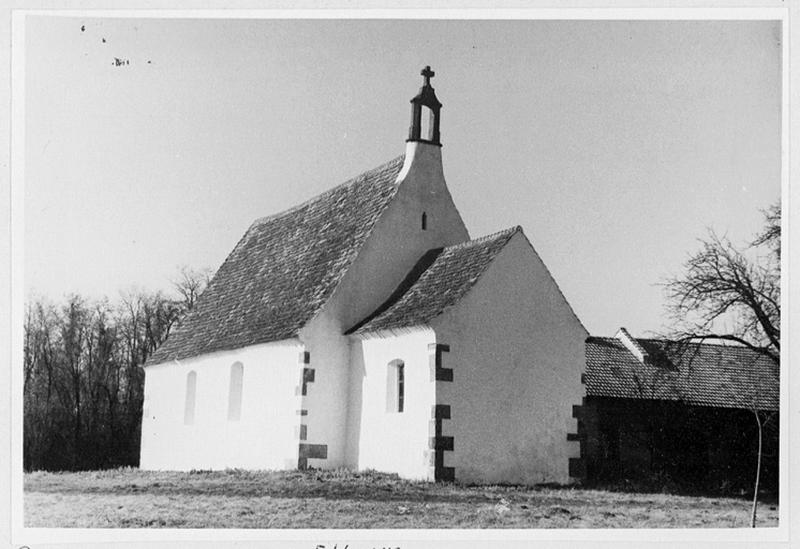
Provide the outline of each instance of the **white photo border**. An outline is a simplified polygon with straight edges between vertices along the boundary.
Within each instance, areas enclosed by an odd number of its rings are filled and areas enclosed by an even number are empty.
[[[86,9],[101,2],[74,2],[81,9],[73,9],[66,3],[46,2],[59,5],[54,9],[26,10],[21,2],[7,10],[6,32],[10,31],[10,133],[9,163],[10,179],[7,214],[10,239],[8,296],[10,315],[0,343],[8,336],[7,354],[10,367],[2,370],[0,386],[10,389],[10,414],[0,413],[0,440],[10,441],[1,451],[0,526],[7,524],[11,547],[59,547],[79,543],[81,547],[126,543],[126,547],[199,546],[248,546],[313,547],[323,543],[328,547],[409,547],[492,546],[528,546],[532,540],[542,547],[587,545],[640,546],[645,542],[680,544],[728,545],[732,543],[783,546],[798,538],[789,520],[798,504],[798,494],[790,490],[794,466],[798,465],[796,439],[790,441],[791,421],[799,406],[788,397],[800,394],[797,380],[791,377],[792,358],[798,355],[798,342],[791,336],[781,355],[780,488],[779,526],[775,528],[741,529],[644,529],[551,530],[535,529],[491,530],[263,530],[227,529],[107,529],[25,528],[23,521],[22,430],[23,292],[24,209],[25,21],[27,16],[82,16],[116,18],[335,19],[476,19],[665,20],[780,20],[782,24],[782,191],[784,250],[782,261],[782,311],[782,332],[791,334],[798,307],[791,269],[797,254],[791,245],[799,230],[792,221],[798,214],[790,186],[791,176],[800,174],[797,157],[791,156],[791,130],[798,128],[798,113],[790,111],[790,89],[794,99],[800,86],[790,52],[798,47],[791,23],[799,6],[788,7],[780,2],[761,2],[755,7],[717,7],[695,2],[679,8],[661,6],[612,8],[599,5],[586,8],[476,8],[394,9],[361,7],[354,9],[325,8],[299,9],[174,9],[174,2],[147,2],[153,9]]]

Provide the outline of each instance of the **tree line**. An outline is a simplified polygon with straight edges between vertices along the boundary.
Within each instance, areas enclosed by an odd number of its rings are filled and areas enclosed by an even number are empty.
[[[85,470],[138,465],[144,381],[144,373],[141,367],[196,301],[209,279],[209,271],[182,268],[173,284],[175,292],[171,294],[140,290],[124,292],[115,302],[105,299],[93,300],[73,293],[61,305],[41,297],[28,300],[24,321],[23,420],[23,465],[25,470]]]

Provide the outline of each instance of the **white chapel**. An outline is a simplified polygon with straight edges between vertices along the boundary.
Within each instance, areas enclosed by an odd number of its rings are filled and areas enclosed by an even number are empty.
[[[395,472],[404,478],[489,483],[571,482],[580,452],[572,406],[582,403],[586,332],[520,226],[471,240],[444,181],[440,136],[441,106],[429,81],[435,74],[426,66],[423,87],[411,101],[412,117],[405,153],[289,210],[255,220],[224,262],[193,309],[146,364],[140,467],[155,470],[345,468]]]

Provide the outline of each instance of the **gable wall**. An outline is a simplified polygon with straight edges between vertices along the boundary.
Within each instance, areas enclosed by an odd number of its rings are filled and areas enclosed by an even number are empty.
[[[302,374],[298,359],[302,347],[296,342],[287,341],[278,343],[253,346],[242,349],[208,354],[190,359],[147,366],[145,370],[145,397],[142,425],[140,468],[158,470],[220,469],[226,468],[271,469],[295,468],[297,464],[298,446],[295,430],[301,419],[295,412],[300,406],[300,398],[294,393]],[[244,364],[240,420],[228,421],[228,402],[231,365],[238,361]],[[187,376],[190,371],[196,371],[195,411],[193,425],[184,425],[184,418]]]
[[[455,306],[431,323],[437,334],[437,343],[449,346],[449,351],[443,354],[443,367],[452,369],[453,380],[436,382],[436,404],[450,406],[451,418],[443,423],[443,436],[453,438],[453,451],[444,451],[444,466],[455,467],[455,478],[462,481],[487,483],[500,482],[520,483],[569,482],[569,459],[579,457],[579,442],[567,441],[567,434],[576,432],[576,421],[572,416],[572,405],[580,405],[584,392],[580,377],[584,367],[584,341],[588,335],[561,294],[546,268],[522,234],[517,234],[509,242],[466,296]]]
[[[327,459],[308,463],[317,467],[355,466],[357,462],[356,450],[358,433],[347,428],[348,423],[357,422],[361,412],[360,391],[362,380],[358,371],[351,371],[351,351],[349,338],[343,334],[384,302],[401,282],[424,253],[430,249],[468,240],[469,235],[447,189],[441,167],[441,149],[435,146],[408,142],[404,169],[398,177],[402,182],[397,194],[377,223],[358,256],[321,312],[299,335],[311,353],[316,375],[315,384],[308,396],[308,433],[326,437],[317,441],[328,445]],[[421,230],[421,214],[427,213],[428,229]]]
[[[406,163],[398,177],[401,182],[398,192],[377,223],[355,261],[346,274],[326,308],[336,309],[336,316],[347,330],[372,312],[388,298],[424,253],[431,249],[451,245],[469,240],[469,234],[446,186],[441,163],[441,147],[413,142],[407,144]],[[421,230],[421,216],[424,211],[427,215],[427,230]]]

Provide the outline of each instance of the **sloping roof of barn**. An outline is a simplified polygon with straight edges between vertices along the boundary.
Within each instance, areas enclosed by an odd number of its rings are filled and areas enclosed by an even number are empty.
[[[347,333],[362,333],[424,325],[458,302],[473,286],[498,254],[514,235],[522,230],[518,225],[487,236],[443,248],[431,250],[421,258],[406,278],[384,304]]]
[[[609,397],[641,399],[680,400],[692,405],[731,408],[779,410],[779,366],[768,357],[743,346],[690,342],[677,342],[655,339],[635,339],[650,357],[645,363],[641,362],[618,339],[609,337],[588,337],[586,344],[586,365],[585,382],[587,395]]]
[[[396,179],[405,159],[401,156],[379,167],[364,173],[287,211],[256,220],[224,262],[198,300],[195,307],[147,362],[152,364],[294,337],[322,308],[355,258],[380,216],[397,192]]]

